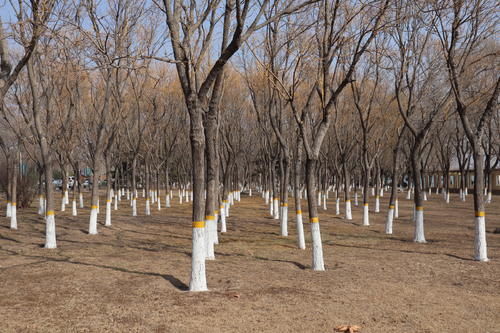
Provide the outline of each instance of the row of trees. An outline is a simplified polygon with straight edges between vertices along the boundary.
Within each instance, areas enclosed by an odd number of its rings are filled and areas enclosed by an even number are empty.
[[[96,234],[99,205],[99,176],[106,176],[106,226],[111,224],[111,202],[121,200],[122,189],[128,189],[132,215],[136,217],[139,182],[146,195],[146,215],[150,215],[152,198],[161,208],[161,188],[165,191],[165,205],[172,201],[172,189],[189,189],[193,194],[192,230],[193,242],[190,290],[206,290],[205,259],[214,259],[213,244],[217,242],[217,222],[220,217],[223,230],[230,202],[244,188],[261,190],[274,217],[280,220],[281,236],[288,236],[289,191],[293,190],[298,248],[305,249],[300,197],[307,193],[307,206],[312,238],[312,269],[324,270],[318,209],[332,188],[336,193],[338,211],[343,198],[346,219],[352,219],[351,199],[363,194],[363,225],[369,225],[369,194],[371,185],[375,200],[375,213],[380,211],[379,196],[385,185],[392,184],[385,231],[391,234],[398,209],[398,184],[406,184],[415,197],[415,242],[425,242],[423,206],[428,190],[440,187],[449,202],[449,172],[456,160],[463,174],[474,161],[475,259],[486,262],[485,202],[491,197],[491,171],[497,163],[500,151],[499,80],[496,62],[498,47],[495,37],[494,1],[416,1],[411,3],[389,0],[344,2],[339,0],[238,1],[232,0],[164,1],[160,4],[146,1],[114,0],[106,3],[36,0],[12,5],[13,21],[0,31],[2,133],[0,142],[9,166],[8,200],[11,204],[11,227],[16,229],[16,184],[20,150],[30,159],[40,174],[40,210],[46,218],[46,248],[56,248],[53,177],[54,168],[61,169],[64,189],[69,174],[79,175],[84,165],[93,169],[89,234]],[[73,187],[73,214],[81,183]],[[429,177],[438,172],[442,177]]]

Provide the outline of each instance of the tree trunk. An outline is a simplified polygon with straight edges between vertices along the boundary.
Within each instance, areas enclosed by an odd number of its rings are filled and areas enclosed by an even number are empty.
[[[297,240],[297,244],[300,249],[305,249],[305,242],[303,226],[303,217],[301,208],[300,181],[301,170],[302,162],[302,139],[300,135],[297,137],[296,154],[295,166],[294,183],[294,194],[295,200],[296,218]]]
[[[349,189],[351,180],[350,179],[350,175],[348,167],[344,162],[342,166],[344,178],[344,190],[345,210],[345,216],[346,220],[352,220],[352,211],[350,195],[350,191]]]
[[[91,198],[91,209],[89,223],[89,229],[88,233],[92,235],[97,234],[97,218],[98,214],[99,196],[99,175],[98,164],[97,160],[99,155],[95,155],[93,163],[92,187]]]
[[[11,188],[11,206],[10,227],[12,229],[17,230],[17,183],[19,164],[19,152],[15,152],[15,157],[13,160]]]
[[[111,206],[112,198],[111,189],[112,175],[111,170],[110,161],[108,156],[105,156],[106,179],[107,184],[106,187],[106,203],[105,222],[105,226],[111,226]]]
[[[487,252],[485,216],[484,189],[484,152],[479,139],[476,141],[480,143],[473,144],[474,168],[474,198],[475,220],[475,235],[474,246],[475,250],[474,255],[474,259],[478,261],[488,261]]]
[[[418,160],[417,151],[418,146],[414,146],[411,155],[411,161],[413,172],[414,193],[415,215],[415,223],[414,242],[422,243],[426,243],[424,232],[424,216],[423,197],[421,177],[420,168],[419,169],[420,164]]]
[[[45,166],[45,180],[46,214],[46,233],[45,248],[53,249],[52,248],[57,248],[56,237],[55,212],[54,211],[54,193],[52,181],[53,181],[52,173],[53,173],[52,161],[48,155],[48,152],[44,152],[42,148],[42,153]]]
[[[288,191],[290,168],[290,158],[286,152],[283,155],[281,170],[282,170],[281,185],[280,183],[281,190],[280,197],[281,195],[280,230],[281,236],[288,237]]]
[[[318,161],[317,159],[312,159],[308,157],[306,163],[306,179],[308,198],[309,217],[311,226],[312,246],[312,270],[321,271],[325,270],[324,266],[322,245],[318,213],[316,172]]]
[[[188,102],[188,108],[190,115],[190,134],[192,165],[193,189],[192,231],[192,263],[191,268],[190,291],[202,291],[207,290],[206,276],[205,271],[205,222],[204,215],[205,211],[204,202],[205,178],[205,144],[204,129],[201,109],[196,98],[191,96]]]

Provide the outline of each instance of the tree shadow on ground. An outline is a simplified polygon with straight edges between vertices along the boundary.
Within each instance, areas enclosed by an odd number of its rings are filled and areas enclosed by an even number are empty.
[[[346,244],[342,244],[329,242],[325,242],[326,245],[353,248],[372,250],[378,251],[399,252],[414,254],[440,255],[442,255],[462,260],[467,261],[473,261],[473,259],[461,257],[453,254],[435,252],[421,251],[408,250],[398,249],[376,248],[364,246],[350,245]]]
[[[125,268],[121,267],[112,266],[101,264],[87,263],[79,261],[74,261],[67,258],[56,258],[44,256],[25,255],[12,251],[7,250],[7,252],[13,255],[17,255],[23,257],[37,259],[45,259],[35,263],[28,263],[33,264],[47,262],[51,262],[66,263],[76,265],[86,266],[104,269],[108,269],[124,273],[152,276],[160,277],[171,283],[177,290],[185,291],[189,289],[187,285],[177,278],[170,274],[162,274],[154,272],[150,272],[138,271]],[[3,269],[11,267],[20,266],[18,265],[2,267]]]
[[[256,260],[267,261],[275,262],[288,263],[294,265],[300,269],[304,270],[308,267],[298,262],[288,260],[280,259],[275,259],[267,258],[259,256],[246,255],[238,253],[231,254],[227,253],[217,252],[216,250],[215,254],[216,256],[233,257],[244,257],[251,258]]]

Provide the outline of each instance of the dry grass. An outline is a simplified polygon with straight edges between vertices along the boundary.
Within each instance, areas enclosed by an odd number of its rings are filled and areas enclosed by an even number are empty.
[[[330,198],[328,211],[320,213],[326,272],[310,271],[311,251],[296,250],[294,216],[290,215],[289,238],[279,237],[279,221],[270,219],[261,197],[244,197],[232,210],[228,223],[228,233],[220,236],[220,244],[216,246],[216,260],[207,262],[208,293],[186,293],[190,267],[190,204],[179,205],[174,199],[173,207],[157,212],[154,205],[153,216],[129,217],[130,209],[124,200],[118,213],[113,211],[113,226],[109,228],[99,225],[99,235],[86,235],[89,210],[79,210],[79,217],[70,217],[70,210],[57,214],[58,250],[43,249],[44,225],[33,208],[19,212],[19,231],[8,230],[8,219],[2,217],[0,231],[0,307],[2,332],[333,332],[334,327],[345,324],[362,326],[361,332],[500,332],[500,235],[488,232],[489,264],[471,261],[474,235],[471,196],[465,204],[453,196],[451,205],[444,204],[441,196],[432,195],[426,207],[426,244],[412,243],[413,228],[410,218],[410,201],[401,198],[400,217],[395,223],[393,236],[385,235],[383,226],[387,196],[382,199],[382,212],[371,216],[372,227],[361,227],[361,207],[353,207],[353,222],[334,216],[334,201]],[[500,227],[500,196],[487,209],[487,231]],[[138,212],[144,212],[142,201]],[[102,210],[99,219],[105,218]]]

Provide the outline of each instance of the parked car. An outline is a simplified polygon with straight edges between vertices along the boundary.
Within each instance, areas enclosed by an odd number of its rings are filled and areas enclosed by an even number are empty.
[[[61,190],[62,188],[62,179],[54,179],[52,183],[53,183],[53,184],[56,188],[57,190]]]

